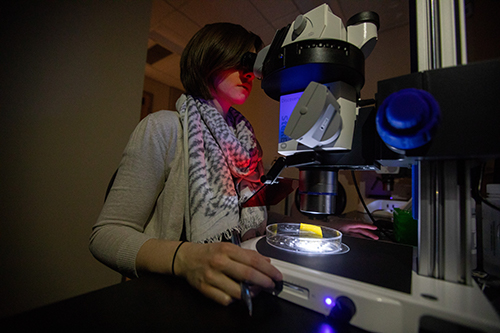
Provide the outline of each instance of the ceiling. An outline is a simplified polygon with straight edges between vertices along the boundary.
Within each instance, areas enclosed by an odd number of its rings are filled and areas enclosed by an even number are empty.
[[[158,44],[172,52],[170,55],[152,64],[146,64],[146,76],[150,78],[176,88],[183,89],[179,77],[180,73],[179,64],[180,56],[185,46],[193,35],[206,24],[217,22],[226,22],[237,23],[260,36],[266,45],[271,42],[276,30],[283,27],[292,22],[299,14],[303,14],[324,3],[328,4],[334,13],[345,22],[352,16],[360,12],[369,10],[378,13],[380,17],[380,32],[397,27],[408,24],[408,0],[403,0],[153,0],[151,21],[149,34],[148,49]]]

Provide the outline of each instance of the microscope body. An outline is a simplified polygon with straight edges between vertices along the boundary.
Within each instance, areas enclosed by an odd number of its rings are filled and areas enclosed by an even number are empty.
[[[345,27],[340,19],[333,14],[326,4],[296,18],[292,24],[278,30],[272,43],[258,54],[254,69],[256,77],[262,78],[262,87],[268,96],[280,102],[279,152],[281,156],[262,180],[267,185],[275,183],[284,167],[296,167],[300,170],[298,196],[299,208],[303,213],[325,215],[338,214],[337,197],[341,191],[337,178],[338,170],[377,170],[384,166],[409,168],[412,172],[413,213],[418,222],[418,241],[416,267],[411,276],[411,291],[410,295],[394,294],[387,290],[377,291],[368,310],[353,319],[359,326],[368,329],[379,327],[381,331],[417,331],[419,327],[441,325],[475,327],[488,331],[500,331],[500,322],[498,316],[475,284],[471,273],[475,268],[471,258],[475,248],[473,210],[478,200],[477,189],[481,176],[479,169],[485,161],[500,158],[499,134],[500,111],[495,92],[500,86],[500,60],[481,63],[423,69],[419,72],[378,82],[378,92],[372,104],[358,100],[364,83],[364,61],[375,45],[377,38],[378,16],[370,11],[352,16]],[[351,290],[352,281],[333,283],[336,292],[358,299],[357,304],[365,304],[360,300],[375,291],[375,287],[360,293],[361,283]],[[372,317],[376,308],[392,318],[395,326],[388,329],[378,316]],[[427,2],[417,3],[419,18],[429,18]],[[448,8],[448,2],[437,3],[446,11],[453,17],[456,11]],[[389,306],[379,302],[390,295]],[[421,33],[419,40],[426,40],[427,33]],[[429,302],[428,295],[437,295]]]
[[[299,15],[293,23],[277,31],[273,42],[258,55],[256,66],[256,76],[262,78],[262,87],[268,96],[280,101],[280,137],[278,151],[282,156],[293,157],[283,166],[299,166],[300,174],[299,191],[300,211],[313,214],[332,214],[339,213],[336,207],[338,188],[337,172],[343,166],[331,160],[327,152],[336,152],[335,160],[343,156],[350,160],[344,167],[348,165],[353,168],[371,168],[371,161],[364,162],[348,157],[353,150],[354,134],[359,110],[357,104],[360,91],[364,83],[364,61],[376,45],[378,25],[378,15],[372,12],[364,12],[352,17],[345,28],[341,19],[332,13],[326,3],[303,15]],[[271,184],[274,180],[273,170],[266,181]],[[277,170],[276,178],[281,170]]]
[[[262,51],[265,55],[257,66],[262,79],[262,87],[269,96],[280,101],[280,138],[278,152],[284,156],[275,163],[263,181],[272,184],[284,167],[297,167],[299,171],[299,187],[296,200],[302,213],[322,215],[338,215],[342,209],[337,196],[342,192],[337,177],[339,170],[377,170],[383,167],[400,167],[412,169],[413,217],[419,221],[419,260],[418,273],[456,283],[471,284],[472,261],[467,259],[472,250],[474,227],[472,219],[474,203],[470,187],[477,187],[477,170],[486,160],[500,157],[500,147],[497,127],[500,123],[500,112],[496,98],[496,90],[500,85],[500,64],[499,60],[430,69],[378,82],[378,91],[373,106],[361,107],[359,92],[364,83],[364,58],[369,55],[376,42],[377,15],[367,12],[356,15],[348,21],[347,29],[327,6],[323,5],[300,17],[290,25],[278,31],[271,45]],[[374,32],[361,37],[356,33],[361,30]]]

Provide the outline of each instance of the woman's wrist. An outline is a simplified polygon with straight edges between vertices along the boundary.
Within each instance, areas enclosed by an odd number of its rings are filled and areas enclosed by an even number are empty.
[[[175,271],[175,260],[178,252],[180,248],[186,241],[181,241],[174,252],[172,260],[171,269],[171,274],[175,276],[176,276]]]
[[[171,241],[156,239],[150,239],[143,244],[136,257],[136,269],[139,273],[142,272],[158,273],[163,274],[171,274],[173,255],[180,243],[179,241]],[[178,275],[178,263],[179,255],[182,250],[187,244],[183,244],[178,250],[175,261],[175,274]]]

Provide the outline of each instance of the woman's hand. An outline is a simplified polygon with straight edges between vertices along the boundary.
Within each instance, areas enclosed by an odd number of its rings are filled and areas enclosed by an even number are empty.
[[[185,243],[179,250],[174,263],[176,275],[185,277],[190,284],[208,297],[223,305],[229,305],[233,299],[241,299],[240,280],[266,289],[271,289],[275,287],[273,280],[282,281],[282,274],[271,264],[269,259],[252,250],[244,249],[230,243],[215,243],[207,244]]]
[[[329,226],[338,230],[347,235],[357,237],[367,237],[376,240],[380,239],[376,234],[371,231],[378,229],[375,225],[361,222],[358,221],[339,218],[332,219],[332,217],[329,221]]]

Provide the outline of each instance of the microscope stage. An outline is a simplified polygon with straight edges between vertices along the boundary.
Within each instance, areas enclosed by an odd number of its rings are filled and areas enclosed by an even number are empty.
[[[418,332],[422,329],[428,329],[432,332],[438,327],[473,328],[480,332],[500,332],[500,321],[498,315],[477,285],[471,286],[463,285],[418,275],[413,269],[413,247],[393,243],[356,238],[344,236],[342,240],[350,249],[348,253],[321,255],[300,254],[278,249],[268,244],[265,237],[256,238],[243,243],[242,247],[254,250],[272,259],[272,264],[283,273],[283,290],[278,296],[284,299],[329,316],[337,298],[342,296],[348,298],[354,303],[356,311],[349,324],[374,332]]]

